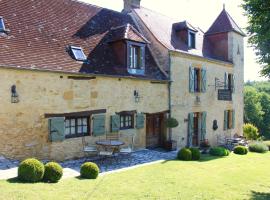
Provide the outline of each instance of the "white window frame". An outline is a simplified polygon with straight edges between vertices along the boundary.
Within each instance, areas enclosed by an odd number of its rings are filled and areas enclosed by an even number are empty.
[[[87,58],[82,48],[80,47],[74,46],[70,46],[71,51],[74,57],[77,61],[83,61],[87,60]],[[73,50],[80,50],[82,54],[84,57],[85,58],[78,58],[74,52]]]
[[[145,74],[145,51],[146,45],[144,44],[128,41],[127,44],[127,65],[128,71],[130,74],[143,75]],[[140,64],[141,65],[139,69],[137,66],[137,64],[138,58],[136,58],[135,49],[135,48],[140,48],[140,56],[143,57]],[[135,62],[131,62],[134,61],[135,59]]]
[[[196,49],[196,32],[189,30],[188,33],[188,47],[191,49]],[[194,36],[194,46],[193,48],[192,43],[191,40],[192,42],[191,34],[195,35]]]

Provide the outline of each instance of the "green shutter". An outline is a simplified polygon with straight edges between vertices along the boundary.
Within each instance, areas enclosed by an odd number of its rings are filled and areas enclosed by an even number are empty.
[[[114,115],[112,116],[111,117],[111,132],[118,132],[120,129],[120,116],[118,115]]]
[[[195,75],[194,69],[195,68],[191,67],[189,69],[189,89],[190,93],[194,93],[194,89]]]
[[[224,75],[224,89],[228,89],[228,85],[227,78],[228,77],[226,72]]]
[[[100,136],[105,134],[105,115],[95,115],[97,116],[93,116],[92,121],[93,119],[93,135],[96,136]]]
[[[202,114],[201,127],[201,140],[205,140],[206,138],[206,122],[207,112],[203,112]]]
[[[234,130],[235,126],[235,110],[232,110],[232,127]]]
[[[136,117],[136,127],[137,129],[141,129],[144,128],[144,123],[145,121],[144,114],[137,114]]]
[[[188,145],[189,147],[192,146],[192,143],[194,131],[194,115],[193,113],[189,113],[188,116]]]
[[[201,90],[204,94],[206,92],[207,84],[206,86],[207,82],[206,71],[205,69],[201,69]]]
[[[235,90],[235,77],[236,76],[232,75],[232,91],[234,94]]]
[[[226,109],[224,112],[224,130],[227,130],[228,128],[228,112]]]
[[[49,130],[50,134],[49,137],[51,142],[59,142],[64,140],[65,138],[65,118],[63,117],[58,117],[56,118],[50,118],[48,124],[49,122]]]

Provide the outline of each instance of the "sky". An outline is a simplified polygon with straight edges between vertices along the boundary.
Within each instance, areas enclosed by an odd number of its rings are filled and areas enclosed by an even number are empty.
[[[141,6],[154,10],[172,18],[181,21],[186,20],[195,26],[200,27],[203,31],[207,31],[208,29],[222,10],[224,3],[228,13],[231,15],[241,29],[242,28],[245,32],[248,22],[247,18],[244,14],[244,10],[240,6],[243,0],[165,0],[141,0]],[[245,81],[252,80],[267,80],[260,76],[259,72],[261,67],[256,61],[256,56],[252,47],[251,48],[247,41],[247,36],[245,39]],[[120,11],[123,9],[123,0],[80,0],[88,3],[113,10]]]

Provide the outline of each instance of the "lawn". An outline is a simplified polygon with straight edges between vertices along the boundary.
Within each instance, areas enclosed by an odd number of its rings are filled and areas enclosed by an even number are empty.
[[[136,199],[159,199],[164,200],[168,199],[195,200],[207,200],[224,199],[228,200],[253,199],[270,199],[270,152],[263,154],[250,153],[245,156],[236,155],[232,153],[229,157],[223,158],[218,158],[206,156],[199,162],[169,161],[122,172],[101,176],[96,180],[81,180],[76,178],[63,180],[59,183],[55,184],[47,184],[43,183],[31,184],[27,184],[17,183],[16,180],[0,181],[0,199],[31,199],[35,200],[44,199],[104,199],[121,199],[125,200]]]

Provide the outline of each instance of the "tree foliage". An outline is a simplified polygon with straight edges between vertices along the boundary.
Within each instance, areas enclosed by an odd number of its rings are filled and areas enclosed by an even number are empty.
[[[256,49],[256,53],[258,56],[258,60],[261,65],[262,63],[263,69],[262,67],[261,73],[263,76],[270,77],[270,23],[269,25],[270,17],[270,1],[268,0],[243,0],[243,2],[242,6],[244,9],[248,18],[249,25],[248,25],[247,29],[249,36],[250,34],[249,43]]]

